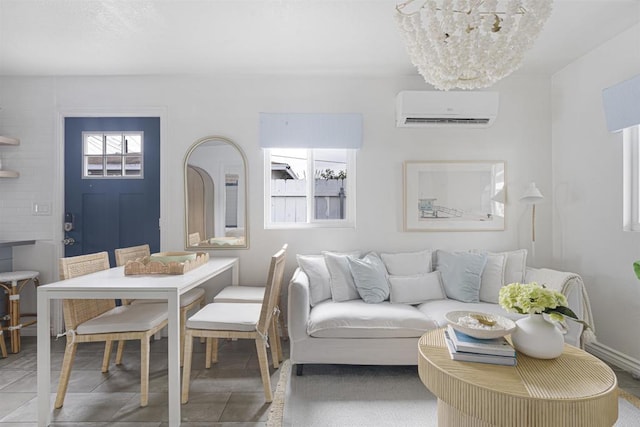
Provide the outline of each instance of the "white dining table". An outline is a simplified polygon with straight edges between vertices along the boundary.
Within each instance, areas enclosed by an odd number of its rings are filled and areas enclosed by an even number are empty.
[[[166,299],[168,304],[168,386],[169,426],[179,426],[181,422],[180,391],[180,332],[179,307],[180,295],[231,269],[232,285],[238,285],[239,263],[238,257],[213,257],[205,264],[184,274],[176,275],[124,275],[124,267],[117,267],[79,277],[39,286],[37,292],[37,375],[38,426],[48,426],[51,419],[51,372],[50,359],[51,333],[50,329],[51,299]]]

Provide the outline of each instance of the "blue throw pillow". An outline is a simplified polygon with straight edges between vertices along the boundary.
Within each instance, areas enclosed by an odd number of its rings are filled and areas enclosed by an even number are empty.
[[[486,254],[463,252],[450,252],[439,250],[437,252],[437,268],[441,273],[443,284],[447,297],[464,302],[479,302],[480,287],[482,274],[487,260]]]
[[[380,303],[388,298],[390,289],[385,265],[379,257],[373,253],[369,253],[362,259],[347,258],[352,275],[358,292],[361,298],[367,303]]]

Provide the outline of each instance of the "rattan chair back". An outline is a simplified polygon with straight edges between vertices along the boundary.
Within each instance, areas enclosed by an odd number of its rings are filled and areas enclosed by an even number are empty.
[[[134,260],[145,257],[150,256],[150,248],[148,244],[142,245],[123,248],[116,249],[114,250],[116,265],[119,266],[123,266],[130,260]]]
[[[267,335],[270,326],[277,306],[278,306],[281,292],[285,265],[287,245],[286,243],[278,252],[271,257],[269,271],[259,321],[256,328],[259,333],[263,335]]]
[[[188,235],[188,240],[189,246],[196,246],[200,243],[201,239],[199,231]]]
[[[65,326],[67,330],[75,329],[78,325],[103,313],[115,307],[115,300],[111,299],[63,299],[63,307]],[[106,270],[110,268],[109,260],[107,251],[98,253],[69,257],[60,259],[60,279],[64,280],[82,276],[99,271]]]

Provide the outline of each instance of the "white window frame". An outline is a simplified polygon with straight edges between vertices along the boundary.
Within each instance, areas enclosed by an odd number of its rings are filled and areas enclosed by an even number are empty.
[[[624,161],[623,170],[623,191],[624,195],[623,210],[623,225],[625,230],[630,231],[640,231],[640,126],[634,126],[623,130],[623,157]]]
[[[314,218],[315,207],[314,206],[315,177],[314,164],[314,151],[321,149],[307,149],[307,163],[306,176],[312,179],[307,179],[306,188],[306,212],[307,218],[306,222],[276,222],[272,221],[271,201],[272,196],[271,191],[272,172],[271,169],[271,149],[264,148],[264,224],[265,229],[297,229],[320,228],[355,228],[356,208],[356,149],[344,149],[347,153],[347,175],[345,191],[347,195],[346,200],[346,218],[339,220],[319,220]]]
[[[144,179],[144,131],[82,131],[82,166],[81,171],[83,180],[96,180],[94,179],[102,180],[106,179],[110,180],[127,179]],[[102,135],[103,145],[103,149],[102,158],[104,171],[106,172],[106,158],[110,156],[110,155],[106,153],[106,137],[110,135],[121,135],[124,141],[125,135],[139,135],[141,144],[140,149],[140,154],[130,154],[122,153],[118,155],[122,157],[122,170],[124,174],[126,158],[130,156],[140,156],[140,175],[107,175],[87,175],[85,166],[86,148],[85,140],[87,135]]]

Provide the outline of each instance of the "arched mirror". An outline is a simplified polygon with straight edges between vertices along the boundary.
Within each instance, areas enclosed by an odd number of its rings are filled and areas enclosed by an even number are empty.
[[[219,136],[210,136],[198,140],[190,148],[185,156],[184,167],[185,191],[185,247],[190,250],[205,249],[235,249],[248,247],[247,198],[247,177],[246,158],[240,147],[230,140]]]

